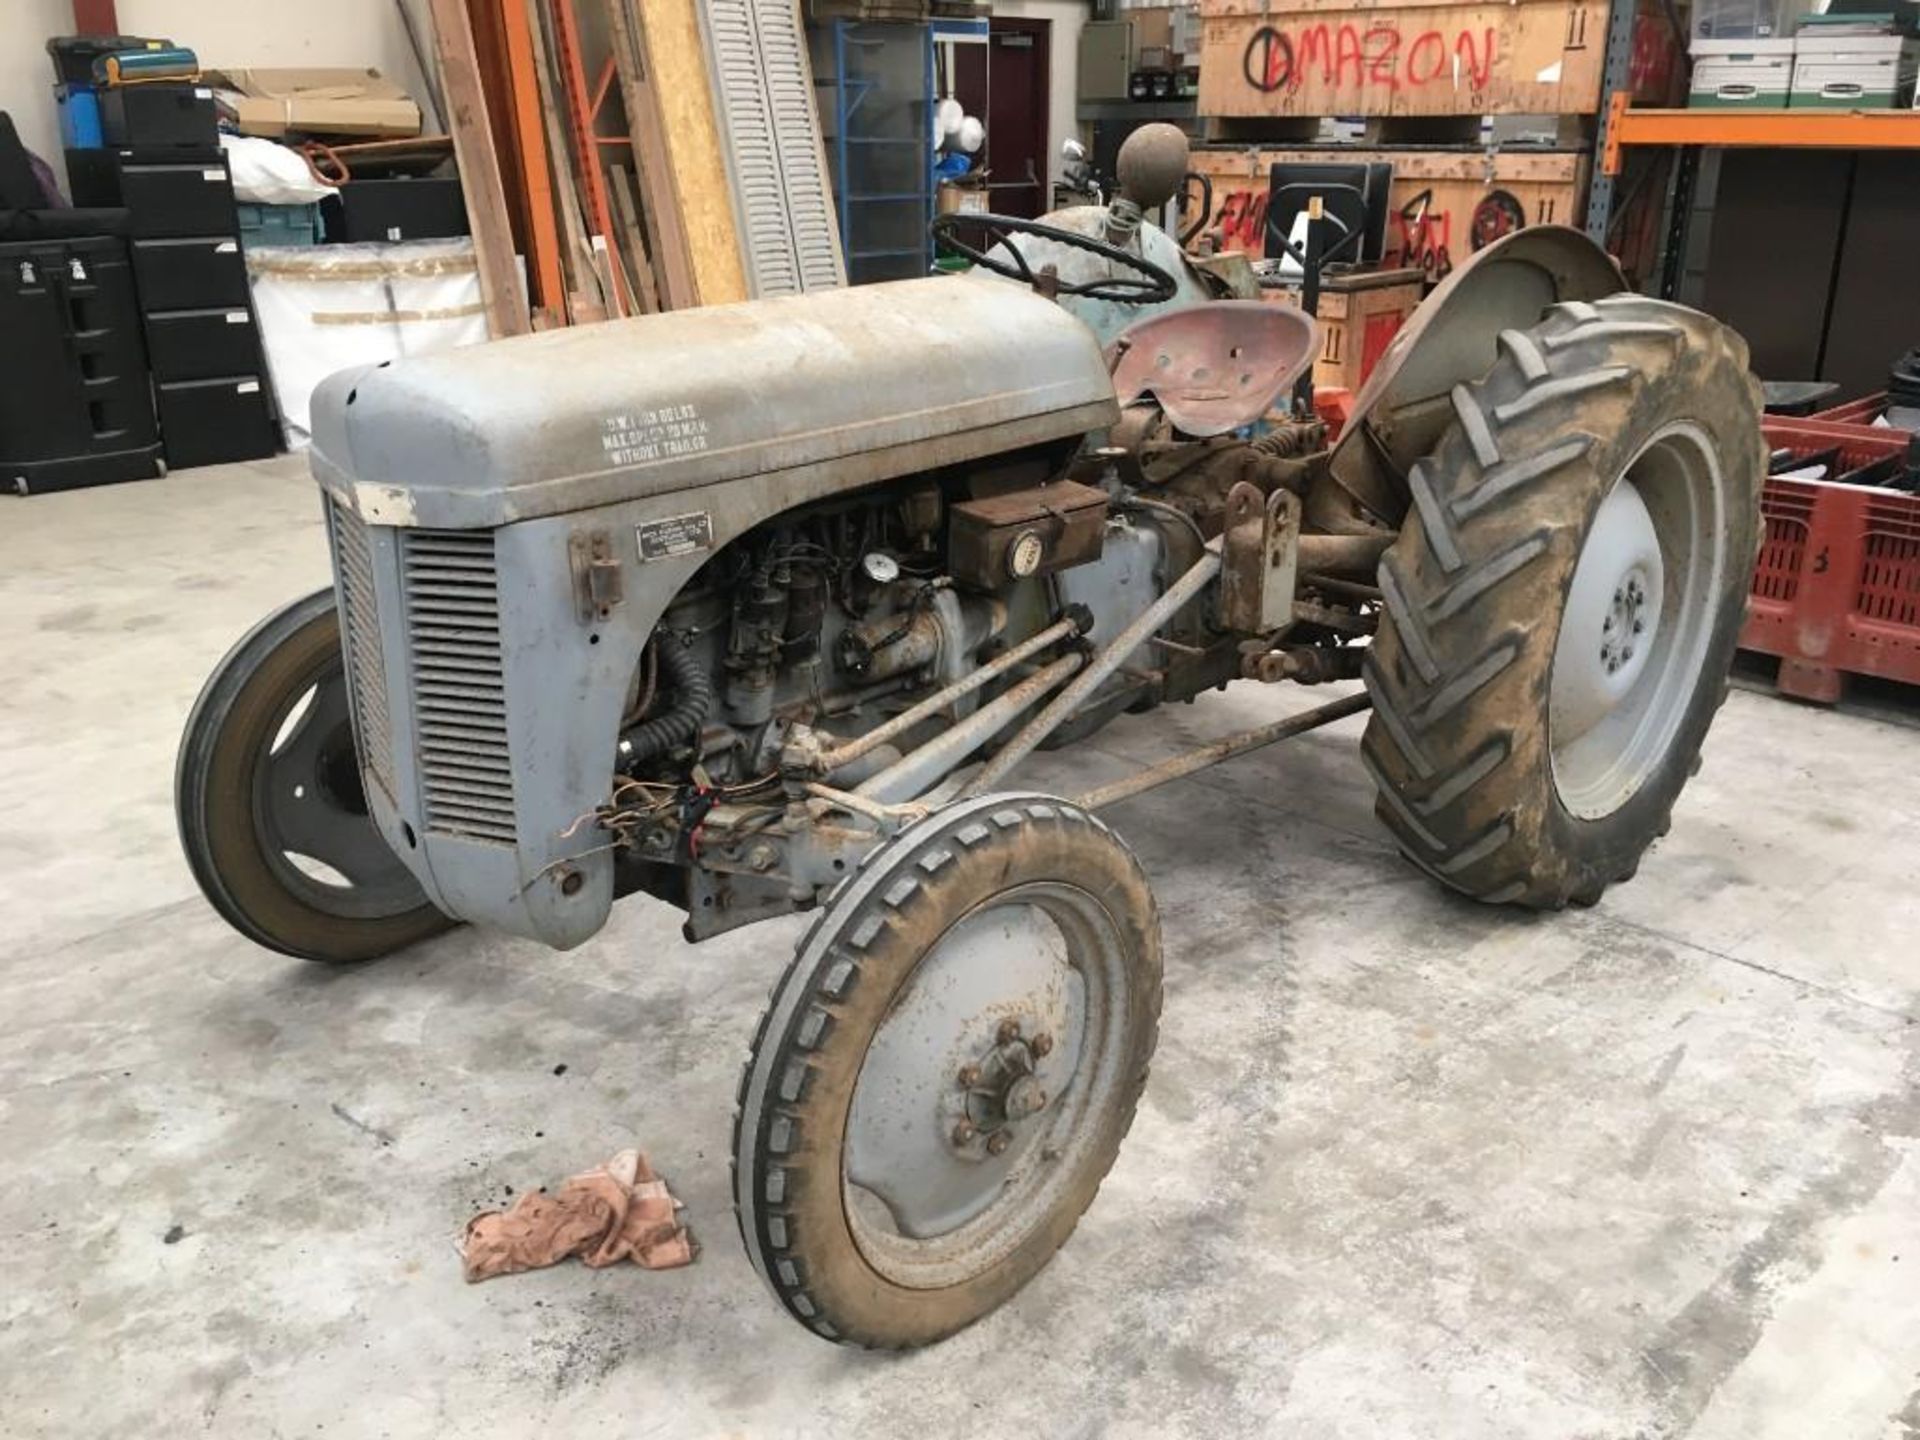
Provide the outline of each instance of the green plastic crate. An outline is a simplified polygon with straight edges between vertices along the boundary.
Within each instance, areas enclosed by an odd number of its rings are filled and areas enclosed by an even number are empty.
[[[295,205],[270,205],[240,201],[237,206],[241,242],[244,248],[283,246],[308,247],[319,244],[322,232],[320,207],[314,203]]]

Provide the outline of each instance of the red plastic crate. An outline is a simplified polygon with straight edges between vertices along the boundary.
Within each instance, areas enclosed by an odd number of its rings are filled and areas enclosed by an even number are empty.
[[[1816,422],[1870,425],[1886,411],[1888,399],[1887,392],[1883,391],[1822,411],[1816,412],[1806,419]]]
[[[1920,684],[1920,498],[1895,491],[1820,481],[1769,479],[1762,492],[1765,532],[1740,642],[1742,648],[1781,657],[1778,689],[1801,698],[1830,703],[1840,698],[1846,673],[1869,675]],[[1839,443],[1848,473],[1889,456],[1904,456],[1910,438],[1904,432],[1815,420],[1769,420],[1763,425],[1770,447],[1814,451]]]

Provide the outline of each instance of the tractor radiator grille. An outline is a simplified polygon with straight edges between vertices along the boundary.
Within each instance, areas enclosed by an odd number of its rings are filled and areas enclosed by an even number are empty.
[[[361,766],[392,795],[396,789],[392,772],[392,732],[372,566],[364,522],[338,498],[330,498],[328,514],[338,591],[344,616],[343,650],[351,700],[354,733],[359,744]]]
[[[516,842],[516,824],[508,739],[494,544],[491,532],[404,530],[401,541],[412,691],[426,826],[433,831],[506,844]]]

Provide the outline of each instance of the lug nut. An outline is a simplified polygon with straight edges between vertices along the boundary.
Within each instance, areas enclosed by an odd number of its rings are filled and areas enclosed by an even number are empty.
[[[1044,1058],[1051,1050],[1053,1046],[1053,1040],[1049,1033],[1042,1032],[1034,1037],[1030,1044],[1030,1048],[1035,1058]]]
[[[998,1028],[997,1035],[998,1043],[1004,1045],[1019,1039],[1021,1034],[1021,1027],[1017,1020],[1009,1019],[1001,1022]]]
[[[953,1142],[957,1145],[965,1145],[971,1142],[976,1136],[976,1128],[970,1120],[963,1118],[956,1123],[952,1133]]]
[[[978,1084],[980,1077],[979,1066],[972,1064],[964,1065],[959,1071],[957,1078],[959,1086],[964,1089],[971,1089]]]
[[[987,1148],[990,1154],[997,1156],[1004,1152],[1010,1142],[1007,1132],[1003,1130],[994,1132],[988,1139]]]

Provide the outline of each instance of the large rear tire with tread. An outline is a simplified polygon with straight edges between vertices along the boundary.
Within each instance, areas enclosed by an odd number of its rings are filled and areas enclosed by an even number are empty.
[[[1534,329],[1502,333],[1496,362],[1484,379],[1452,390],[1453,421],[1433,453],[1410,470],[1413,507],[1379,571],[1385,613],[1363,673],[1374,705],[1362,752],[1378,788],[1377,812],[1413,863],[1456,890],[1483,901],[1549,908],[1596,902],[1607,885],[1632,876],[1646,847],[1665,830],[1726,687],[1760,535],[1759,490],[1766,469],[1758,384],[1748,375],[1745,342],[1717,321],[1677,305],[1625,295],[1553,307]]]

